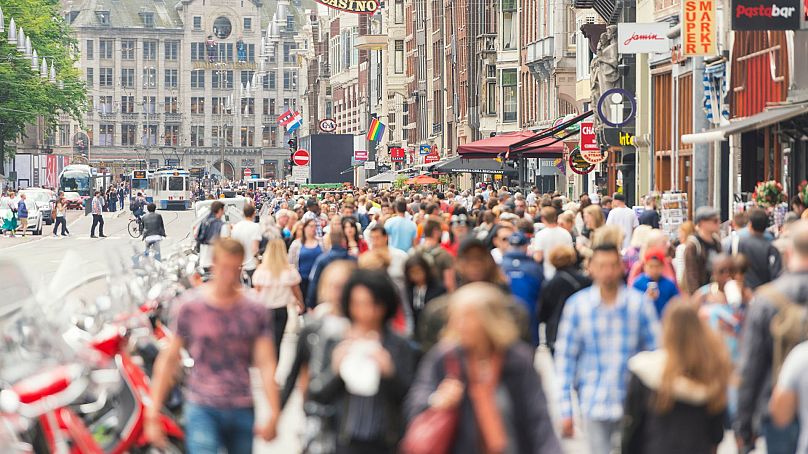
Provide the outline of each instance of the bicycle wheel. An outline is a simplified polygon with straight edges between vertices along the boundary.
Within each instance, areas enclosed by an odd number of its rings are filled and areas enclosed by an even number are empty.
[[[128,232],[132,238],[139,238],[141,235],[141,228],[140,223],[135,219],[131,219],[128,225]]]

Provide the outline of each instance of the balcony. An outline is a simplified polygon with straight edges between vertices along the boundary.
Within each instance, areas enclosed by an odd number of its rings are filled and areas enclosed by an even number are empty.
[[[527,45],[527,49],[526,64],[531,72],[537,79],[542,80],[548,79],[552,73],[555,65],[554,50],[554,36],[547,36]]]
[[[139,118],[139,114],[130,112],[125,112],[127,113],[122,113],[121,117],[122,121],[131,122],[136,122]]]
[[[360,50],[382,50],[387,48],[388,42],[388,35],[361,35],[356,38],[355,47]]]
[[[486,33],[477,36],[477,50],[478,54],[485,54],[496,53],[496,34]]]
[[[165,122],[177,122],[181,121],[181,114],[179,113],[166,113],[164,114],[165,118]]]

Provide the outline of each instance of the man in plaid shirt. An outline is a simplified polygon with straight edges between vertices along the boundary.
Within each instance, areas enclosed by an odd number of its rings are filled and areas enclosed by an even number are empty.
[[[594,284],[570,297],[565,306],[559,328],[556,344],[556,367],[561,385],[560,406],[563,421],[562,434],[566,437],[574,436],[571,391],[576,389],[591,454],[608,454],[620,448],[620,422],[623,415],[623,405],[629,376],[627,366],[628,359],[640,351],[656,349],[659,325],[653,301],[646,295],[624,285],[622,262],[616,245],[602,245],[595,248],[590,263],[590,271]]]

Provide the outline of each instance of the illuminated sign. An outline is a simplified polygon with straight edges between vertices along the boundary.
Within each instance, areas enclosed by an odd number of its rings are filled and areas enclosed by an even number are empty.
[[[315,0],[320,3],[331,8],[352,13],[367,14],[373,14],[379,7],[379,2],[376,0]]]
[[[732,29],[748,31],[753,30],[795,30],[800,28],[800,0],[733,0],[731,12],[732,16]]]

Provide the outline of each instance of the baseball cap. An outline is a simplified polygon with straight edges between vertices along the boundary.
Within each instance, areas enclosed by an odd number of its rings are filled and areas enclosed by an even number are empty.
[[[717,210],[710,206],[702,206],[697,208],[694,218],[694,222],[697,224],[702,221],[715,219],[719,218],[719,214]]]
[[[666,255],[664,248],[655,247],[653,248],[649,248],[646,252],[643,258],[645,262],[652,260],[657,260],[664,263]]]
[[[509,237],[508,241],[511,246],[523,246],[528,245],[529,241],[527,237],[524,233],[520,232],[515,232]]]

